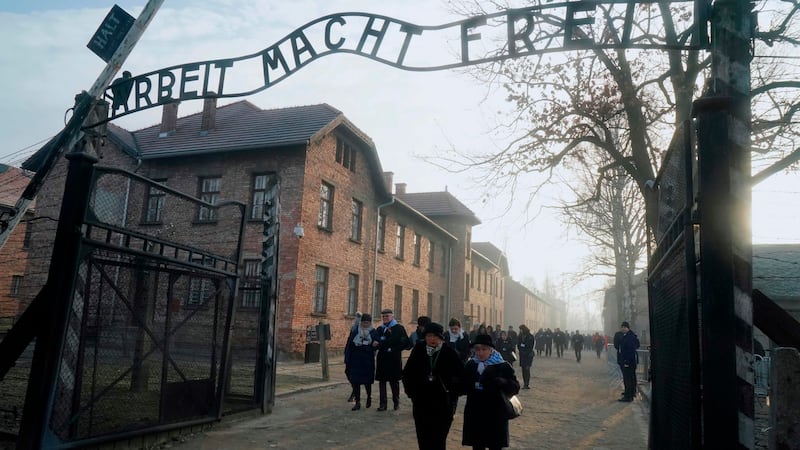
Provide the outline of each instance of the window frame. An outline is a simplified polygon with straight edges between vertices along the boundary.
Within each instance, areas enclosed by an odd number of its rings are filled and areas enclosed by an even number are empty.
[[[378,252],[385,253],[385,244],[386,230],[387,216],[381,213],[378,217],[378,225],[377,248]]]
[[[398,322],[402,322],[402,307],[403,287],[400,285],[395,285],[394,298],[393,311],[394,317]]]
[[[222,176],[204,176],[202,177],[198,177],[198,198],[215,206],[221,193],[221,188]],[[196,221],[200,223],[213,223],[217,221],[217,209],[200,205],[197,212]],[[216,191],[212,190],[206,190],[205,181],[212,182],[216,179]]]
[[[376,279],[374,283],[373,301],[372,316],[375,317],[380,317],[380,313],[382,309],[383,285],[383,280],[378,280]]]
[[[322,181],[320,185],[320,189],[319,194],[320,204],[317,221],[317,228],[328,231],[333,231],[334,196],[335,190],[334,186],[330,183]],[[324,190],[327,189],[327,195],[326,197]]]
[[[363,202],[353,198],[351,202],[351,219],[350,240],[360,243],[362,240],[363,218],[363,213],[364,209]]]
[[[18,297],[20,296],[22,284],[24,280],[24,275],[12,275],[11,280],[9,293],[9,297]]]
[[[322,315],[327,314],[327,306],[330,270],[328,267],[320,265],[316,265],[314,278],[315,282],[314,289],[314,295],[312,305],[312,313]],[[322,279],[319,275],[323,275]]]
[[[405,235],[406,225],[398,223],[396,227],[396,239],[395,254],[395,258],[400,260],[404,260]]]
[[[263,220],[264,210],[264,206],[266,202],[270,177],[275,175],[268,173],[262,173],[253,173],[252,176],[250,186],[250,203],[249,205],[250,213],[247,220]],[[259,186],[258,181],[263,178],[263,186]],[[258,203],[256,199],[257,195],[260,197]]]
[[[257,309],[260,307],[261,289],[261,265],[262,261],[259,259],[244,259],[242,262],[242,275],[240,289],[240,295],[239,308],[249,310]],[[249,298],[254,295],[256,298]]]
[[[413,265],[419,267],[421,263],[421,254],[422,236],[419,232],[414,232],[413,237]]]
[[[346,315],[351,317],[355,315],[358,309],[359,299],[359,274],[349,273],[348,276],[348,291],[346,307]]]
[[[166,191],[152,185],[148,185],[147,196],[144,206],[144,211],[142,219],[142,224],[163,224],[163,212],[165,207]],[[155,198],[158,206],[155,209],[156,218],[151,219],[151,208],[153,199]],[[162,179],[160,180],[152,180],[162,184],[166,184],[167,179]]]

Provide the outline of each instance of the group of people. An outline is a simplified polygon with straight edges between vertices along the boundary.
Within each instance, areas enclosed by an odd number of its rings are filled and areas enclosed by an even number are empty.
[[[399,392],[401,380],[405,394],[411,399],[417,439],[420,449],[445,449],[447,437],[455,414],[459,397],[466,396],[462,444],[477,449],[500,449],[509,445],[508,419],[502,411],[503,403],[501,395],[514,396],[521,390],[513,368],[497,347],[497,341],[487,334],[476,334],[472,340],[462,329],[458,319],[451,319],[447,329],[425,317],[419,317],[417,329],[409,337],[404,327],[395,321],[392,309],[384,309],[381,313],[381,325],[374,329],[370,314],[362,314],[351,331],[345,349],[345,369],[352,386],[353,410],[361,409],[361,386],[364,386],[366,397],[365,408],[371,407],[371,386],[376,379],[379,384],[379,411],[385,411],[388,406],[387,383],[391,391],[394,410],[399,409]],[[516,336],[527,353],[529,345],[531,361],[533,357],[533,337],[525,327],[526,334],[531,338]],[[411,352],[404,367],[402,361],[402,351],[410,348]]]
[[[582,350],[587,343],[595,347],[599,357],[607,339],[598,333],[587,337],[578,332],[539,330],[535,335],[524,325],[520,325],[518,334],[512,327],[496,332],[480,324],[468,335],[457,319],[451,319],[447,329],[424,316],[418,318],[416,330],[408,335],[404,327],[396,321],[392,309],[383,309],[381,313],[381,325],[374,329],[370,314],[358,315],[345,347],[345,370],[352,387],[353,411],[362,408],[361,386],[367,395],[363,406],[370,409],[372,402],[372,384],[377,380],[379,384],[379,412],[388,409],[388,391],[391,390],[393,409],[400,408],[400,382],[411,401],[419,449],[445,449],[447,437],[455,414],[459,397],[466,396],[462,444],[477,449],[498,449],[508,446],[509,438],[508,420],[502,411],[503,405],[501,395],[514,396],[522,389],[530,389],[531,369],[535,353],[549,350],[554,341],[559,358],[571,344],[579,363]],[[621,330],[613,337],[625,388],[619,401],[633,401],[636,385],[636,350],[640,343],[627,322],[623,322]],[[518,361],[522,370],[523,386],[518,382],[513,366]],[[403,367],[402,352],[409,349],[411,353]]]

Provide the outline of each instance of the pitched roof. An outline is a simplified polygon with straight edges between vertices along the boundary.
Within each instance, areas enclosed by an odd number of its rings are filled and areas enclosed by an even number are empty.
[[[326,104],[322,104],[263,110],[244,100],[217,108],[214,129],[207,133],[201,133],[202,112],[178,118],[175,132],[167,136],[161,136],[159,124],[132,132],[130,137],[121,136],[121,140],[135,145],[142,159],[147,159],[181,155],[224,152],[228,151],[305,144],[319,132],[330,127],[335,120],[344,120],[342,112]]]
[[[473,251],[478,253],[500,268],[502,273],[507,274],[509,273],[509,268],[506,256],[502,251],[490,242],[473,242],[471,245]]]
[[[30,182],[31,174],[18,168],[0,163],[0,206],[14,207],[16,203],[22,193]]]
[[[475,214],[467,207],[451,194],[447,191],[443,192],[410,193],[400,194],[395,196],[418,211],[431,218],[444,217],[461,217],[465,219],[472,225],[476,225],[481,223]]]
[[[758,244],[753,246],[753,258],[752,262],[753,280],[753,287],[760,290],[773,299],[782,298],[789,298],[800,299],[800,244]]]

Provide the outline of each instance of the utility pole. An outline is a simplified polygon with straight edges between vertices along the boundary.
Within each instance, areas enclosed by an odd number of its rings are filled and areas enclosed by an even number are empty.
[[[750,159],[751,112],[750,107],[750,67],[755,20],[752,3],[746,0],[716,0],[712,13],[712,91],[695,104],[698,123],[700,238],[702,328],[703,448],[754,448],[754,401],[752,357],[753,320],[752,315],[752,263]]]
[[[68,149],[72,149],[83,137],[81,127],[91,111],[95,103],[106,90],[162,4],[164,0],[149,0],[147,4],[97,79],[82,99],[76,102],[72,116],[63,130],[45,145],[46,153],[42,166],[36,172],[16,203],[11,217],[0,217],[0,250],[1,250],[27,210],[40,189],[46,177],[52,168]]]

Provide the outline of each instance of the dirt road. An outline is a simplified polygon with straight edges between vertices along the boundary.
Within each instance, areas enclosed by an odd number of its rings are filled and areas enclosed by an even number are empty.
[[[598,360],[593,353],[584,353],[583,361],[579,365],[568,351],[563,359],[540,357],[535,358],[532,389],[520,391],[525,408],[524,415],[510,423],[512,449],[583,449],[590,450],[623,449],[629,450],[646,449],[648,421],[644,406],[640,399],[632,403],[617,402],[622,385],[603,356]],[[375,408],[350,411],[352,404],[345,402],[350,392],[347,385],[278,397],[273,414],[220,424],[207,432],[187,437],[184,442],[171,443],[168,447],[186,449],[369,449],[382,448],[386,449],[417,448],[410,401],[404,397],[399,411],[376,412]],[[463,402],[462,398],[448,440],[448,448],[461,449]]]

